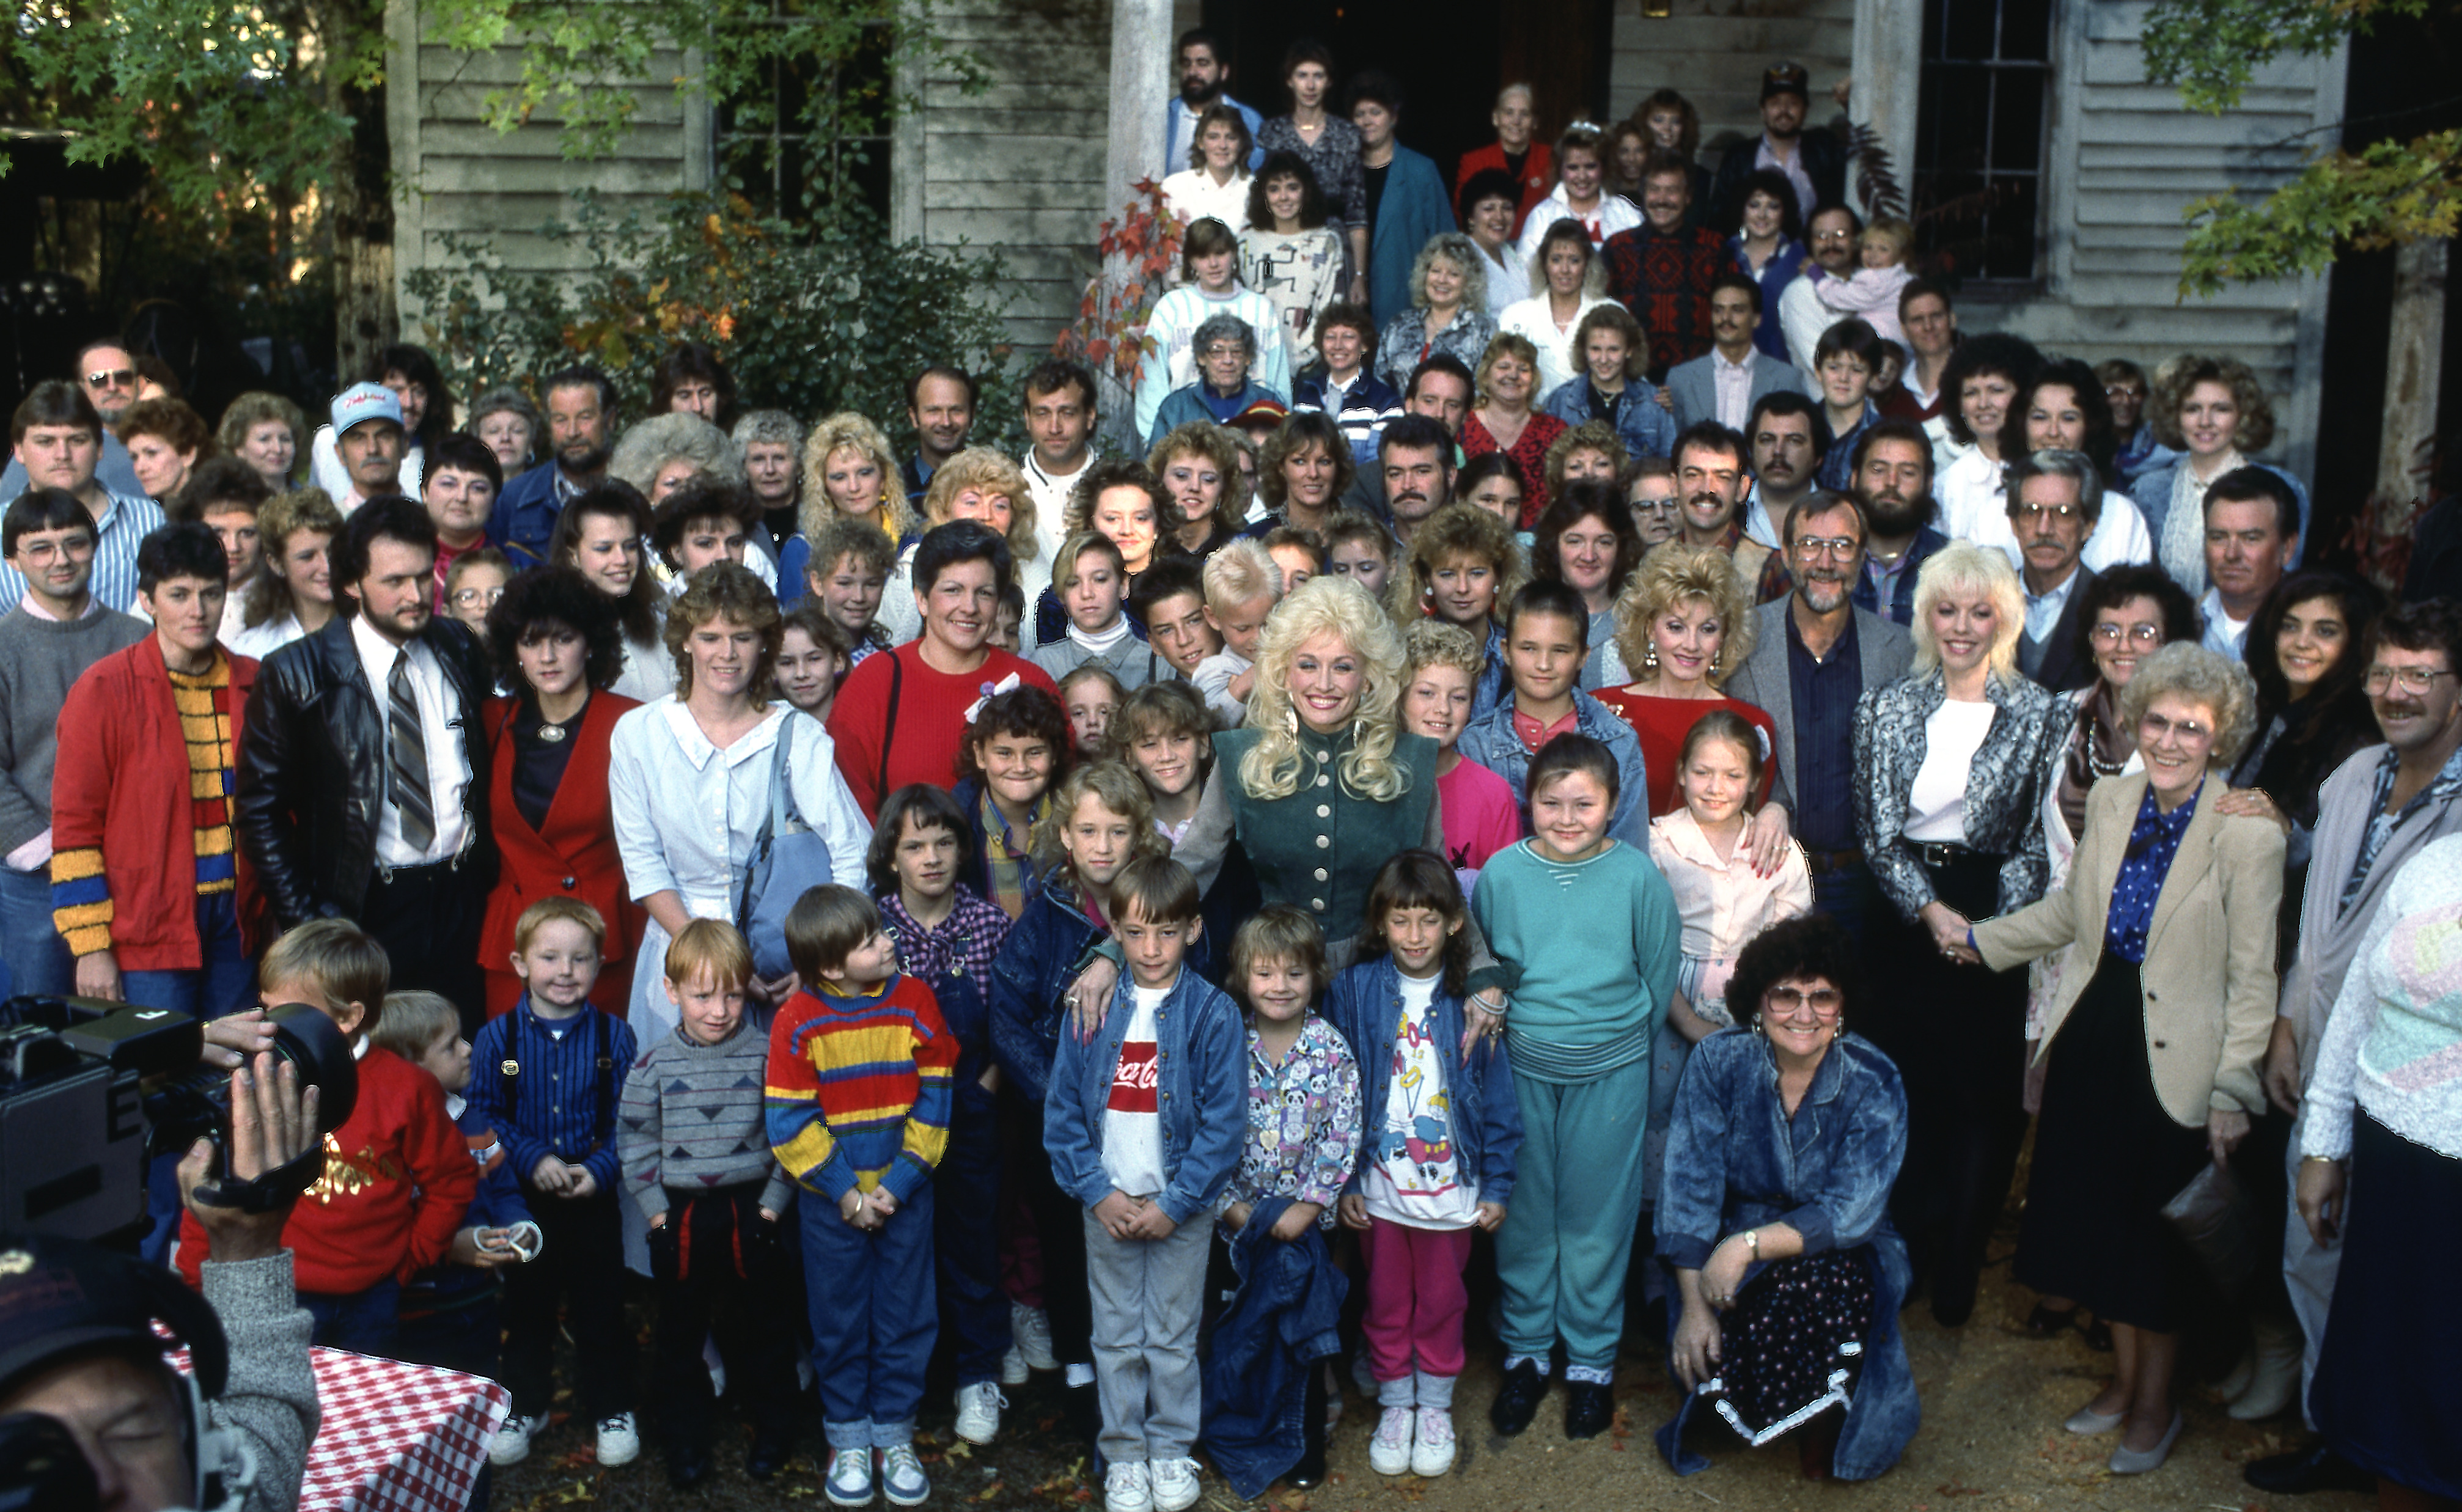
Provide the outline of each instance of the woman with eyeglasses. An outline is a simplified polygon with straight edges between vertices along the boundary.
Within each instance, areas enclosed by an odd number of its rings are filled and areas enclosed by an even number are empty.
[[[2283,831],[2271,821],[2223,811],[2227,771],[2253,733],[2257,689],[2244,667],[2192,642],[2167,644],[2136,667],[2120,701],[2120,723],[2133,729],[2144,770],[2095,783],[2068,879],[2034,904],[1974,926],[1953,951],[1997,971],[2062,950],[2069,956],[2033,1056],[2046,1070],[2015,1271],[2019,1280],[2043,1292],[2074,1298],[2112,1327],[2113,1377],[2064,1421],[2070,1435],[2120,1434],[2107,1464],[2116,1476],[2158,1469],[2183,1430],[2171,1387],[2180,1332],[2207,1282],[2162,1209],[2209,1161],[2224,1166],[2266,1106],[2259,1074],[2277,1006],[2276,915],[2282,888]]]
[[[1670,1365],[1688,1392],[1674,1419],[1656,1433],[1659,1451],[1680,1476],[1710,1467],[1707,1458],[1682,1441],[1690,1418],[1707,1403],[1751,1445],[1793,1433],[1804,1475],[1861,1481],[1895,1464],[1920,1421],[1915,1386],[1896,1320],[1911,1278],[1906,1246],[1888,1218],[1891,1187],[1908,1149],[1909,1103],[1895,1065],[1851,1027],[1863,1009],[1859,944],[1835,920],[1813,915],[1776,923],[1742,948],[1728,986],[1727,1004],[1752,1026],[1722,1028],[1695,1045],[1677,1091],[1655,1224],[1657,1256],[1675,1270]]]

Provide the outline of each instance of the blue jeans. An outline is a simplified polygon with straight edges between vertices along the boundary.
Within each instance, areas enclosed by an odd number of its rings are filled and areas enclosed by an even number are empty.
[[[934,1188],[927,1182],[877,1231],[862,1231],[844,1221],[833,1199],[807,1192],[799,1202],[813,1348],[827,1439],[831,1451],[909,1444],[939,1328],[933,1283]]]
[[[297,1293],[298,1304],[313,1315],[312,1344],[379,1357],[395,1357],[399,1329],[400,1282],[389,1278],[356,1294]]]
[[[126,1002],[149,1007],[179,1010],[202,1019],[215,1019],[245,1005],[253,983],[253,970],[242,945],[233,892],[198,896],[194,906],[203,963],[195,969],[131,971],[123,973],[122,993]]]
[[[29,995],[66,995],[74,991],[74,959],[54,924],[48,869],[25,874],[0,865],[0,955],[10,969],[12,992]]]

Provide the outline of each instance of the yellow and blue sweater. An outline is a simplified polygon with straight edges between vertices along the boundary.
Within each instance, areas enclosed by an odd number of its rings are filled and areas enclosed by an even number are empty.
[[[917,978],[898,974],[873,995],[799,992],[784,1005],[773,1024],[765,1079],[765,1116],[768,1139],[785,1172],[808,1190],[838,1200],[850,1190],[886,1189],[903,1202],[928,1179],[946,1149],[952,1108],[952,1073],[960,1049],[929,987]]]

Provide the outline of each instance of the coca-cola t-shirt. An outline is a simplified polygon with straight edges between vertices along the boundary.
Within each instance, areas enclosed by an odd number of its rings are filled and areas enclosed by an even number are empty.
[[[1167,989],[1133,987],[1134,1010],[1125,1035],[1107,1101],[1103,1133],[1103,1155],[1106,1173],[1116,1190],[1133,1197],[1157,1196],[1166,1184],[1158,1109],[1157,1010]]]

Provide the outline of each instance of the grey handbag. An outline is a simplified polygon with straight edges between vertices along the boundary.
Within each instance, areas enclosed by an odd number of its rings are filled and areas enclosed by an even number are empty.
[[[756,976],[767,982],[792,972],[783,929],[788,913],[807,891],[833,881],[832,862],[825,838],[810,829],[797,810],[790,784],[791,725],[782,721],[770,775],[770,804],[746,869],[737,913],[738,926],[751,947]],[[801,716],[789,713],[787,722]]]

